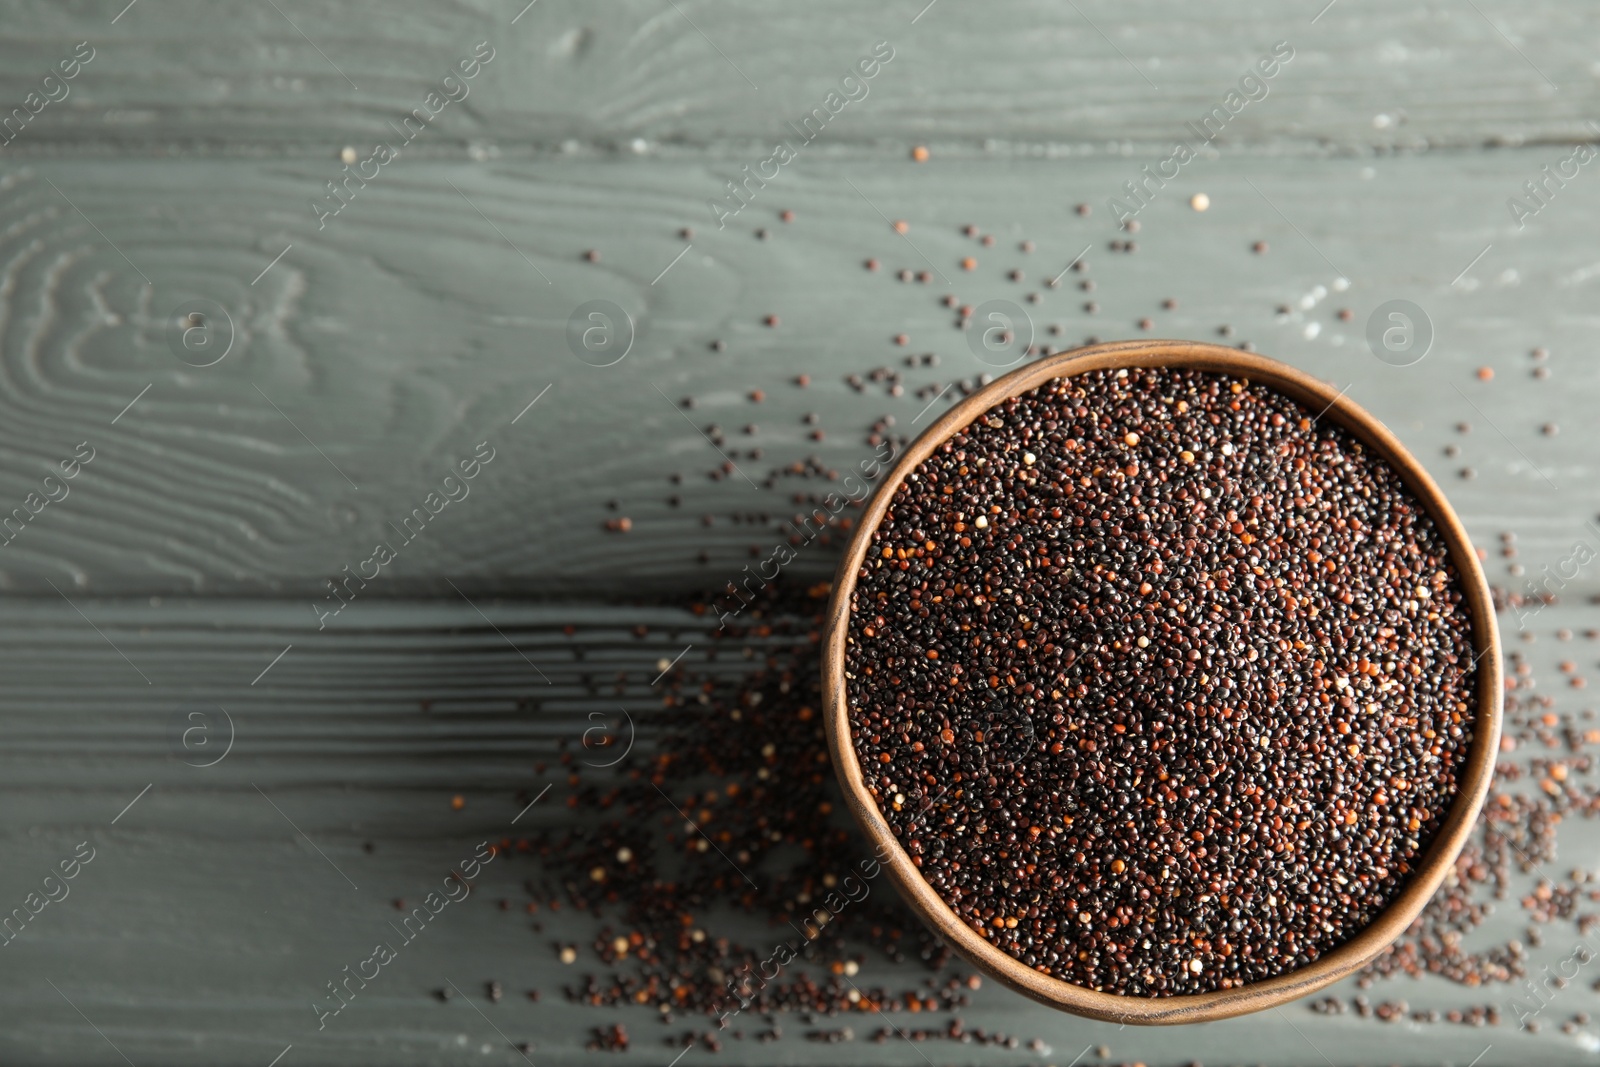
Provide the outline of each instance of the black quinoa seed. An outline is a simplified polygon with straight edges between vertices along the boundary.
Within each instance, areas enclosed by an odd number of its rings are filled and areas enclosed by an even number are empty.
[[[1351,938],[1394,899],[1447,814],[1468,747],[1475,682],[1470,620],[1443,537],[1391,468],[1349,435],[1269,388],[1230,377],[1173,369],[1086,372],[1000,403],[939,448],[900,484],[857,577],[844,667],[853,741],[867,787],[923,878],[988,942],[1034,969],[1095,990],[1151,996],[1205,993],[1272,977],[1305,966]]]

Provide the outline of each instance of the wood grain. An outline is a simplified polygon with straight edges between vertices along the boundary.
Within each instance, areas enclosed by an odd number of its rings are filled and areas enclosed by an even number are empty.
[[[323,1033],[308,1003],[342,966],[364,956],[402,898],[415,898],[476,842],[585,816],[538,804],[513,826],[524,801],[565,772],[533,766],[588,725],[587,712],[632,709],[649,744],[656,662],[696,643],[683,662],[697,671],[740,671],[739,657],[705,663],[702,621],[677,608],[625,609],[479,602],[487,615],[552,679],[549,687],[470,607],[420,602],[384,605],[323,634],[289,606],[207,599],[76,602],[104,637],[62,602],[0,601],[0,668],[8,682],[0,713],[0,902],[16,907],[48,869],[85,839],[98,851],[62,903],[50,905],[13,944],[0,971],[0,1054],[9,1062],[122,1062],[46,982],[53,981],[136,1063],[267,1063],[291,1042],[296,1063],[421,1064],[522,1062],[466,1002],[436,1003],[431,992],[454,980],[511,1040],[535,1040],[535,1063],[578,1063],[588,1027],[623,1020],[635,1037],[635,1051],[617,1061],[665,1065],[676,1052],[657,1042],[695,1022],[663,1027],[638,1013],[573,1006],[560,993],[595,965],[561,966],[551,942],[593,940],[599,924],[588,918],[499,912],[498,899],[526,900],[521,884],[542,870],[524,857],[488,867],[472,899],[406,952],[397,968]],[[1431,977],[1378,983],[1366,996],[1407,1001],[1412,1011],[1497,1002],[1508,1021],[1496,1029],[1378,1022],[1292,1009],[1198,1027],[1126,1029],[1043,1010],[991,983],[976,993],[965,1024],[1046,1041],[1042,1063],[1065,1063],[1088,1046],[1109,1045],[1112,1062],[1307,1062],[1321,1049],[1337,1064],[1416,1060],[1467,1063],[1493,1042],[1495,1055],[1533,1064],[1572,1063],[1576,1045],[1551,1022],[1539,1033],[1517,1032],[1501,988],[1468,989]],[[781,1021],[790,1038],[773,1045],[728,1041],[723,1057],[751,1063],[817,1062],[805,1031],[851,1024],[850,1062],[894,1063],[1032,1061],[1025,1048],[1009,1056],[944,1043],[875,1045],[865,1039],[884,1022],[873,1017]],[[204,770],[179,761],[169,732],[179,711],[216,705],[234,713],[236,744],[224,761]],[[1547,608],[1523,652],[1538,677],[1552,678],[1565,657],[1596,663],[1594,643],[1555,640],[1555,630],[1587,626],[1590,609]],[[1510,897],[1472,937],[1475,945],[1525,937],[1526,913],[1515,904],[1539,874],[1514,875]],[[1574,817],[1561,824],[1560,864],[1581,864],[1600,847],[1600,825]],[[918,975],[867,950],[861,981],[914,984]],[[1553,922],[1529,970],[1568,956],[1573,927]],[[772,938],[764,924],[720,914],[707,920],[731,937]],[[1591,994],[1576,982],[1545,1014],[1556,1021],[1585,1008]],[[1559,689],[1555,711],[1576,716],[1584,694]],[[489,979],[505,983],[506,1000],[494,1006],[481,993]],[[258,672],[289,642],[295,647],[252,687]],[[155,682],[146,687],[106,637]],[[1360,991],[1348,981],[1328,990],[1346,1001]],[[890,1014],[896,1026],[936,1021]],[[1535,791],[1530,780],[1498,789]]]
[[[496,55],[460,104],[447,107],[413,151],[450,158],[543,155],[675,158],[767,149],[784,124],[817,107],[855,61],[882,40],[897,51],[865,100],[846,109],[820,150],[846,157],[905,153],[912,143],[928,142],[941,157],[1031,158],[1037,154],[1116,155],[1129,145],[1168,148],[1185,120],[1198,121],[1275,42],[1289,41],[1296,54],[1265,100],[1247,107],[1230,123],[1223,143],[1320,156],[1350,150],[1463,148],[1593,139],[1594,83],[1587,11],[1569,2],[1402,7],[1376,0],[1341,0],[1317,17],[1324,4],[1051,3],[1046,0],[1000,0],[983,5],[903,0],[885,5],[772,3],[543,0],[523,12],[525,0],[473,0],[445,5],[338,5],[300,1],[235,9],[193,0],[139,3],[112,24],[122,2],[82,11],[50,5],[9,5],[0,56],[0,102],[17,107],[83,39],[97,50],[61,102],[48,104],[2,154],[51,155],[109,151],[281,157],[285,152],[330,161],[344,144],[365,149],[426,97],[478,41],[490,41]]]
[[[63,502],[51,504],[0,552],[0,582],[17,592],[49,593],[45,581],[96,593],[326,595],[325,580],[360,562],[481,441],[498,456],[369,589],[371,595],[453,595],[442,576],[473,592],[552,596],[674,591],[735,576],[799,508],[790,495],[828,489],[793,477],[760,491],[735,472],[715,483],[706,476],[724,460],[700,432],[716,423],[752,483],[808,455],[844,469],[870,454],[863,435],[882,413],[912,432],[931,391],[985,372],[941,297],[1014,300],[1034,318],[1040,343],[1065,349],[1091,336],[1232,337],[1342,386],[1392,428],[1441,482],[1481,545],[1515,522],[1531,573],[1565,555],[1587,516],[1571,500],[1596,468],[1581,401],[1600,373],[1585,357],[1596,259],[1583,242],[1561,239],[1587,216],[1594,193],[1575,185],[1518,232],[1502,203],[1548,153],[1528,148],[1465,161],[1442,156],[1342,162],[1232,157],[1198,162],[1140,213],[1137,253],[1109,252],[1118,235],[1102,207],[1080,219],[1071,205],[1100,202],[1137,170],[1138,157],[1077,163],[793,165],[723,231],[708,225],[703,200],[720,188],[721,168],[689,164],[507,163],[473,167],[398,160],[320,231],[306,203],[323,171],[303,164],[214,161],[26,164],[0,170],[0,515],[18,506],[80,441],[99,450]],[[1363,340],[1368,315],[1396,296],[1420,302],[1436,327],[1432,352],[1412,368],[1380,364]],[[600,370],[569,352],[565,323],[582,302],[611,299],[635,318],[638,339],[622,363]],[[225,307],[236,328],[233,351],[211,368],[181,363],[168,342],[174,309],[199,296]],[[882,365],[905,373],[905,396],[850,389],[843,378]],[[1549,347],[1549,380],[1529,378],[1536,345]],[[999,239],[990,249],[960,234],[967,219]],[[832,560],[807,552],[796,567],[826,576]],[[1090,269],[1044,287],[1086,249]],[[937,353],[938,367],[903,368],[906,354]],[[825,441],[809,441],[805,413],[819,412]],[[632,518],[631,534],[601,533],[615,515]],[[1210,211],[1187,207],[1190,189],[1209,192]],[[930,274],[930,285],[896,280],[901,268]],[[905,238],[890,231],[885,216],[910,222]]]

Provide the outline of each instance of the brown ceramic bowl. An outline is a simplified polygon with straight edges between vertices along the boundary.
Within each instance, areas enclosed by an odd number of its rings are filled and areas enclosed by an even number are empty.
[[[853,815],[886,860],[884,866],[908,903],[945,941],[980,970],[1029,997],[1056,1008],[1096,1019],[1143,1024],[1172,1024],[1211,1021],[1273,1007],[1326,986],[1363,966],[1405,931],[1438,888],[1469,835],[1489,787],[1499,743],[1503,695],[1499,641],[1488,585],[1466,531],[1436,484],[1390,432],[1372,416],[1323,382],[1278,361],[1214,345],[1176,341],[1137,341],[1098,345],[1044,358],[1010,373],[955,406],[917,438],[889,471],[865,511],[838,570],[827,617],[823,661],[823,698],[831,754]],[[1269,386],[1346,429],[1395,469],[1441,531],[1460,578],[1478,659],[1478,687],[1471,746],[1461,771],[1459,790],[1437,836],[1391,904],[1355,936],[1311,964],[1270,979],[1205,994],[1163,997],[1126,996],[1096,991],[1035,971],[974,933],[918,873],[865,788],[850,734],[845,695],[844,664],[851,593],[871,538],[902,480],[941,444],[995,404],[1052,380],[1098,369],[1176,366],[1244,377]]]

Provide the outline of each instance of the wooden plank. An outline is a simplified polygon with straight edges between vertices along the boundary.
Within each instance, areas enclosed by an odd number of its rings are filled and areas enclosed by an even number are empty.
[[[667,720],[695,712],[661,709],[657,663],[694,644],[678,664],[691,678],[733,679],[751,667],[735,641],[708,663],[707,621],[671,604],[644,609],[482,602],[492,627],[469,608],[428,603],[385,604],[322,634],[289,605],[204,601],[80,601],[83,617],[60,603],[0,602],[0,665],[8,684],[0,712],[0,900],[14,907],[81,841],[96,850],[66,899],[46,907],[12,943],[0,979],[0,1055],[13,1062],[121,1062],[63,998],[64,993],[133,1063],[266,1063],[291,1043],[296,1063],[405,1064],[518,1061],[504,1039],[536,1041],[536,1063],[578,1063],[590,1027],[622,1021],[634,1036],[634,1051],[618,1062],[667,1063],[676,1052],[662,1041],[704,1021],[653,1022],[653,1009],[593,1009],[567,1002],[560,990],[606,968],[589,953],[573,968],[558,963],[552,941],[591,943],[603,921],[569,912],[523,915],[524,882],[552,872],[518,853],[489,864],[472,895],[325,1031],[309,1006],[343,965],[364,957],[395,916],[392,899],[416,900],[479,842],[603,816],[565,806],[565,768],[535,766],[619,704],[634,712],[644,752]],[[1055,1014],[989,985],[960,1014],[966,1026],[1018,1035],[1025,1047],[1011,1055],[933,1041],[919,1049],[867,1041],[880,1019],[783,1017],[784,1042],[725,1041],[736,1063],[816,1062],[822,1050],[800,1039],[806,1031],[852,1025],[857,1039],[841,1051],[845,1061],[893,1064],[968,1061],[1067,1063],[1087,1046],[1109,1045],[1111,1062],[1241,1062],[1308,1062],[1321,1050],[1336,1064],[1428,1058],[1465,1064],[1493,1043],[1495,1062],[1570,1063],[1592,1025],[1564,1035],[1559,1025],[1594,999],[1579,981],[1552,1002],[1538,1034],[1516,1030],[1507,986],[1461,987],[1431,976],[1333,988],[1340,1000],[1406,1001],[1409,1012],[1497,1004],[1505,1019],[1498,1028],[1372,1020],[1310,1012],[1308,1004],[1206,1027],[1126,1030]],[[1580,674],[1599,666],[1595,644],[1581,637],[1592,610],[1556,606],[1529,628],[1538,641],[1517,647],[1554,701],[1549,710],[1583,730],[1593,723],[1584,694],[1560,684],[1559,660],[1581,660]],[[213,767],[203,746],[174,744],[174,718],[219,705],[233,713],[234,747]],[[1513,873],[1509,898],[1468,939],[1473,949],[1528,935],[1529,913],[1517,905],[1539,875]],[[1600,844],[1600,825],[1571,816],[1560,824],[1556,870],[1589,864]],[[715,909],[704,919],[716,933],[760,944],[778,937],[765,918]],[[1508,732],[1523,742],[1506,763],[1563,757],[1534,740],[1540,706],[1512,709]],[[1566,958],[1578,935],[1567,919],[1542,925],[1544,945],[1529,947],[1528,973]],[[862,983],[913,986],[923,971],[889,963],[862,940]],[[663,835],[681,824],[664,806],[639,818],[640,833]],[[489,1019],[458,998],[441,1005],[432,994],[453,981]],[[889,1018],[898,1025],[945,1026],[945,1015]],[[1534,777],[1497,785],[1511,794],[1538,793]],[[493,1005],[482,994],[488,980],[505,983],[505,1001]],[[698,780],[689,766],[668,781],[680,794]],[[261,669],[289,642],[295,648],[253,684]],[[209,741],[222,742],[226,723],[211,717]],[[574,768],[602,787],[611,772]],[[546,784],[552,795],[513,820]],[[1593,774],[1568,757],[1574,782]],[[1034,1037],[1052,1051],[1028,1051]]]
[[[0,175],[0,515],[11,515],[82,442],[95,451],[61,501],[14,520],[0,563],[0,583],[14,591],[50,595],[50,586],[104,594],[244,593],[330,599],[326,580],[364,567],[381,540],[398,554],[363,595],[457,595],[449,586],[525,596],[665,592],[734,578],[802,507],[793,493],[825,495],[833,483],[773,474],[809,458],[847,472],[872,455],[867,432],[885,414],[907,433],[942,386],[999,370],[977,359],[943,298],[1012,300],[1033,319],[1039,344],[1070,348],[1092,335],[1218,338],[1221,331],[1342,385],[1397,431],[1436,472],[1483,544],[1515,525],[1532,572],[1563,557],[1585,527],[1581,488],[1596,470],[1582,404],[1600,369],[1581,356],[1592,328],[1593,253],[1565,236],[1589,216],[1596,194],[1577,180],[1518,230],[1504,203],[1551,155],[1543,148],[1463,159],[1440,156],[1326,163],[1284,158],[1197,160],[1138,214],[1137,253],[1109,251],[1120,236],[1104,206],[1141,160],[836,166],[799,160],[722,230],[706,224],[724,169],[693,164],[514,163],[474,166],[398,161],[319,230],[308,206],[321,166],[241,161],[78,162],[10,167]],[[1420,302],[1434,325],[1433,350],[1416,366],[1390,367],[1372,356],[1364,336],[1369,316],[1395,297]],[[580,362],[569,345],[568,322],[592,300],[611,300],[636,323],[634,346],[615,367]],[[483,442],[495,457],[423,531],[407,540],[398,527]],[[176,312],[205,298],[232,321],[233,349],[214,367],[196,335],[185,350]],[[904,396],[869,381],[859,393],[844,378],[877,367],[904,374]],[[808,550],[795,567],[825,577],[832,557]],[[1534,346],[1549,348],[1550,379],[1532,379]],[[960,231],[969,221],[998,239],[988,248]],[[633,532],[604,534],[603,523],[624,516]],[[1186,205],[1192,191],[1210,194],[1206,213]],[[702,434],[713,423],[726,435],[720,451]],[[1088,273],[1061,272],[1087,249]],[[899,271],[926,272],[932,283],[900,282]],[[727,452],[739,468],[712,482]],[[903,366],[931,352],[938,366]]]
[[[503,2],[392,5],[376,18],[369,9],[295,3],[225,12],[198,0],[124,6],[8,5],[6,40],[0,44],[0,98],[8,112],[39,91],[65,97],[37,107],[6,154],[115,150],[330,158],[346,144],[365,150],[426,98],[483,40],[495,56],[407,151],[417,155],[646,154],[672,158],[722,145],[744,159],[816,107],[876,42],[888,41],[896,57],[828,130],[823,151],[903,155],[915,138],[947,156],[1029,157],[1036,153],[1113,154],[1128,144],[1167,147],[1186,121],[1199,122],[1276,42],[1288,41],[1295,57],[1266,92],[1229,122],[1223,143],[1318,154],[1337,149],[1460,147],[1591,138],[1586,12],[1563,2],[1408,9],[1374,0],[1342,0],[1317,17],[1322,4],[1134,5],[1008,0],[976,6],[915,0],[890,6],[745,4],[722,0],[663,5],[654,0]],[[42,82],[84,40],[95,56],[64,88]]]

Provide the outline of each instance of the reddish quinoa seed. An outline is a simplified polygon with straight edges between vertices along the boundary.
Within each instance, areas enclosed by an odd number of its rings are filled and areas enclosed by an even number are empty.
[[[1348,940],[1393,901],[1443,823],[1470,745],[1475,685],[1471,619],[1442,535],[1394,470],[1347,433],[1265,386],[1222,375],[1170,368],[1088,372],[1004,401],[943,444],[899,485],[856,577],[844,662],[851,737],[867,789],[922,876],[971,929],[1027,967],[1091,989],[1135,996],[1195,995],[1271,978],[1305,966]]]

